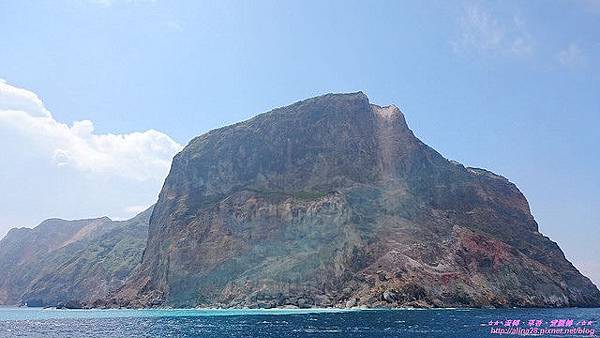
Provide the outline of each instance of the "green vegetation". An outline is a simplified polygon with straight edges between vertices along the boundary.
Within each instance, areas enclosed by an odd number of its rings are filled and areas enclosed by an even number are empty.
[[[314,191],[304,191],[286,192],[279,190],[271,190],[251,188],[246,188],[242,190],[254,192],[268,198],[283,198],[290,197],[295,199],[304,200],[316,200],[324,197],[328,195],[328,192]]]

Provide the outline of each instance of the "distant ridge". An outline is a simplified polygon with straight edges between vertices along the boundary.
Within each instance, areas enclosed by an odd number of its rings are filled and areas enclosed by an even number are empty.
[[[46,220],[33,229],[27,228],[12,229],[0,242],[0,304],[10,305],[82,307],[95,299],[108,296],[109,291],[119,288],[139,263],[146,242],[148,222],[152,211],[151,207],[128,221],[113,221],[107,217],[70,221],[55,218]]]

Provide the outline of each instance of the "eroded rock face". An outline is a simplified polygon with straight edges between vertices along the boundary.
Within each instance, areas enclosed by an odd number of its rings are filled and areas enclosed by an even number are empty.
[[[108,293],[121,287],[132,272],[139,265],[147,237],[148,224],[151,208],[126,221],[113,221],[106,217],[73,221],[57,219],[46,220],[33,229],[26,228],[12,229],[0,242],[0,304],[6,305],[53,306],[71,308],[90,306],[93,300],[107,297]]]
[[[446,159],[416,138],[406,124],[403,114],[394,106],[382,107],[371,104],[361,92],[350,94],[331,94],[310,99],[257,116],[253,119],[209,132],[194,139],[175,158],[151,218],[147,245],[139,271],[125,286],[105,301],[109,305],[136,306],[168,305],[183,306],[264,307],[299,306],[600,306],[600,291],[567,261],[557,245],[539,232],[526,200],[516,186],[504,178],[482,169],[468,168]]]

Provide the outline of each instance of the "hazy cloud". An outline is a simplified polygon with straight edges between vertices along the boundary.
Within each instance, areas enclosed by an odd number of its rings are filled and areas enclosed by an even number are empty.
[[[532,55],[534,50],[531,36],[528,32],[522,19],[515,13],[509,18],[494,15],[485,8],[473,3],[470,3],[464,7],[463,11],[458,20],[458,32],[455,38],[451,42],[454,51],[458,53],[476,53],[483,54],[487,53],[494,54],[509,55],[522,57]]]
[[[567,67],[575,67],[583,65],[585,62],[585,55],[581,48],[575,43],[571,43],[569,46],[562,50],[557,53],[556,57],[560,64]]]
[[[600,0],[579,0],[573,2],[580,4],[583,8],[592,13],[596,14],[600,14]]]

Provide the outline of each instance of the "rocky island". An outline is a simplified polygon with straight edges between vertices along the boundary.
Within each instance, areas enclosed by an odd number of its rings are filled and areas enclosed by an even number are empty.
[[[31,270],[34,276],[24,284],[18,280],[27,268],[21,266],[39,258],[19,246],[36,246],[35,239],[18,239],[14,230],[0,242],[0,252],[11,250],[10,263],[0,263],[0,303],[15,303],[50,298],[43,304],[71,301],[95,307],[308,307],[537,307],[600,306],[600,291],[567,260],[558,245],[540,233],[525,197],[510,180],[483,169],[467,167],[449,160],[419,140],[409,128],[401,111],[397,107],[372,105],[364,93],[327,94],[264,113],[249,120],[211,131],[192,140],[175,158],[148,223],[146,244],[140,247],[138,236],[131,246],[138,261],[115,271],[98,269],[101,283],[89,283],[90,268],[99,269],[94,259],[80,261],[81,254],[93,255],[88,246],[97,247],[101,237],[92,236],[66,259],[55,262],[51,269]],[[78,261],[77,269],[64,270]],[[56,288],[75,291],[57,293]]]

